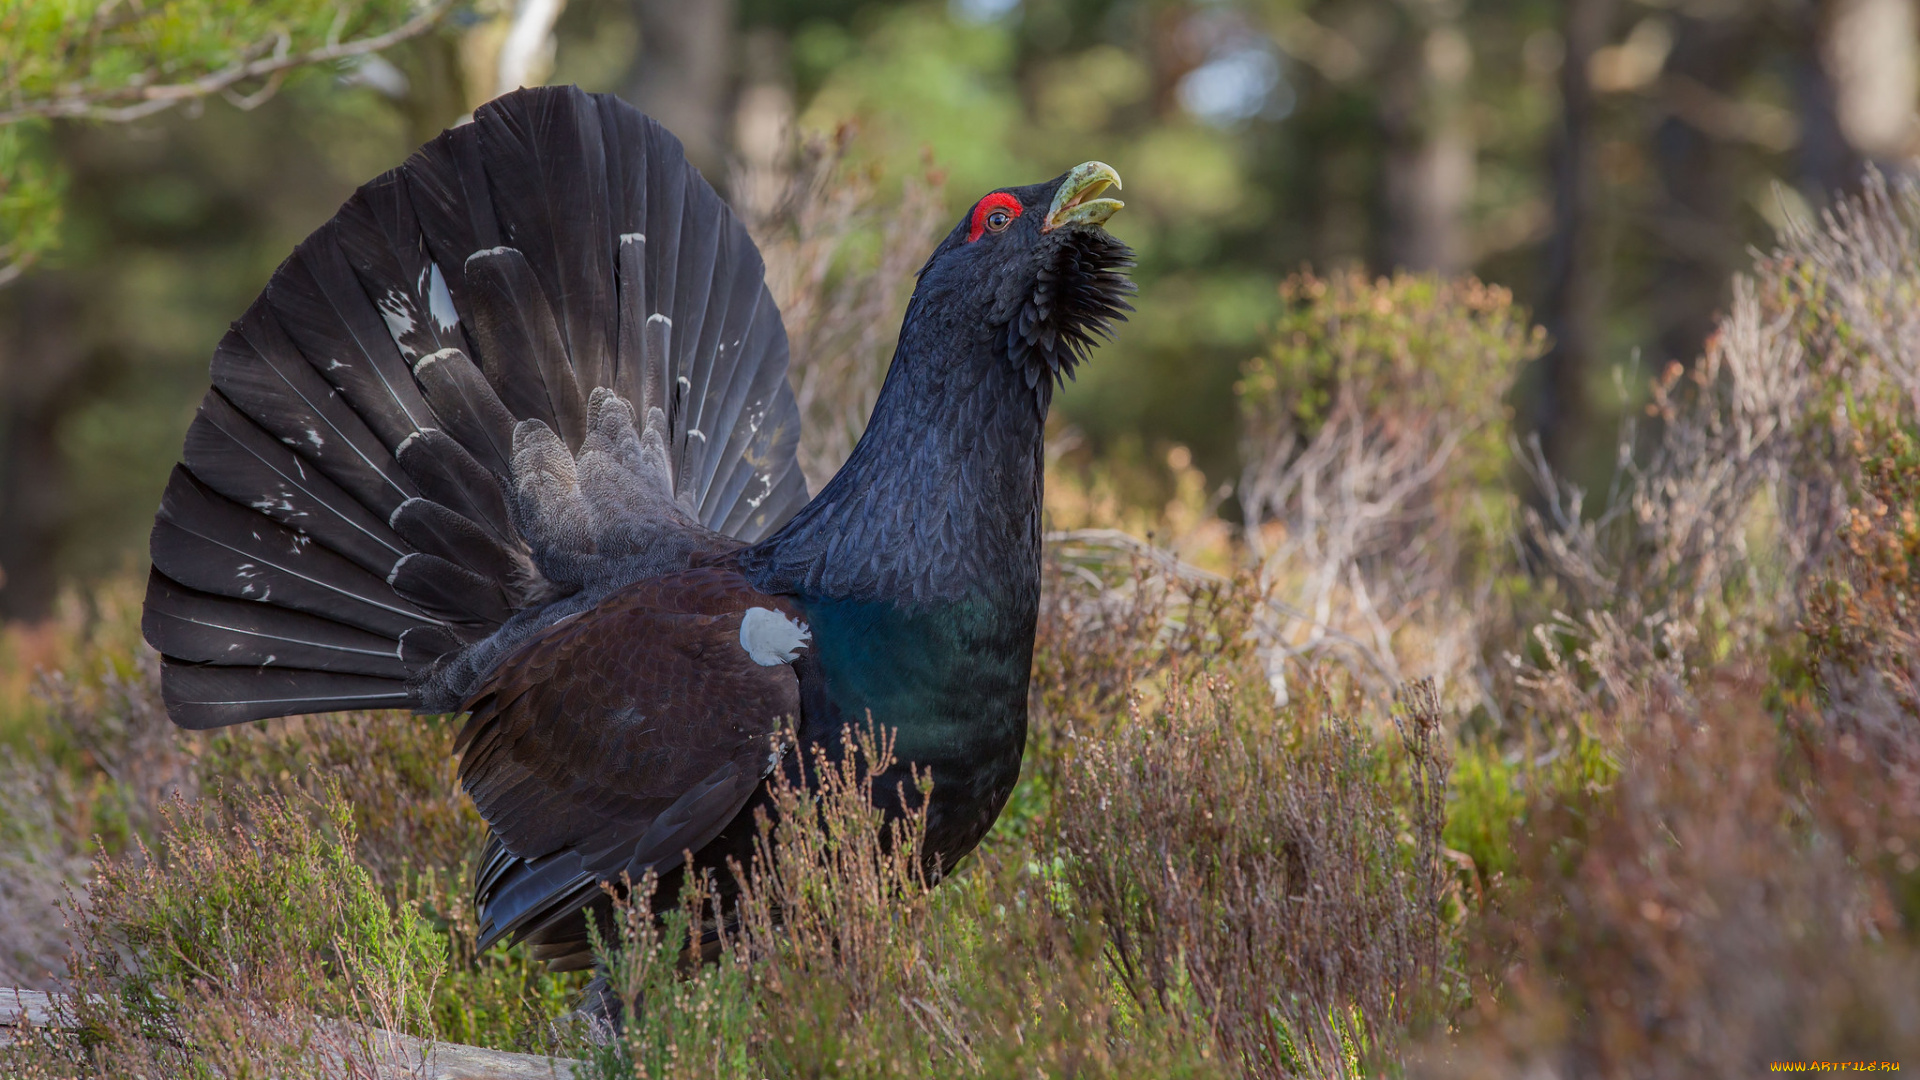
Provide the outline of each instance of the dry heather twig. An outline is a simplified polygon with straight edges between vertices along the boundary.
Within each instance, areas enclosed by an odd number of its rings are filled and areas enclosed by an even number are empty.
[[[1885,423],[1900,428],[1920,420],[1920,188],[1907,181],[1895,188],[1873,174],[1864,195],[1788,232],[1779,250],[1758,260],[1755,278],[1735,280],[1732,304],[1692,369],[1673,365],[1654,382],[1647,412],[1658,425],[1644,458],[1634,456],[1639,434],[1631,422],[1623,429],[1615,486],[1597,517],[1582,519],[1580,492],[1550,472],[1536,448],[1519,458],[1544,495],[1542,511],[1528,511],[1523,534],[1537,567],[1559,586],[1568,610],[1554,612],[1540,637],[1544,668],[1513,661],[1521,694],[1549,715],[1601,715],[1637,695],[1636,712],[1652,706],[1647,688],[1684,695],[1703,660],[1763,647],[1769,635],[1794,626],[1828,568],[1858,483],[1859,432]]]
[[[1420,683],[1406,699],[1402,725],[1414,806],[1404,818],[1375,746],[1355,725],[1328,714],[1325,700],[1303,702],[1284,718],[1295,733],[1284,735],[1265,705],[1242,706],[1230,681],[1173,671],[1162,708],[1132,711],[1126,726],[1108,737],[1077,740],[1055,809],[1071,894],[1103,921],[1118,978],[1143,1008],[1169,1011],[1201,1027],[1245,1077],[1344,1076],[1360,1065],[1354,1055],[1380,1053],[1381,1039],[1430,1017],[1439,1000],[1447,938],[1439,909],[1446,875],[1440,832],[1448,765],[1437,695],[1431,683]],[[1402,848],[1402,830],[1413,832],[1412,853]]]
[[[1841,200],[1817,221],[1795,220],[1786,231],[1774,259],[1762,261],[1760,272],[1766,286],[1791,288],[1795,304],[1803,309],[1799,328],[1806,333],[1816,360],[1856,380],[1855,392],[1869,392],[1879,383],[1888,383],[1905,397],[1904,415],[1920,417],[1920,179],[1905,174],[1892,182],[1875,168],[1867,172],[1860,196]]]

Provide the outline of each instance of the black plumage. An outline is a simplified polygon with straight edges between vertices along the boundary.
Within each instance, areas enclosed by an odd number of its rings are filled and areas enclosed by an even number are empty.
[[[394,642],[378,634],[287,608],[206,593],[177,584],[157,570],[151,571],[143,631],[148,639],[162,645],[170,656],[186,661],[248,667],[279,665],[295,668],[372,676],[403,683],[412,672]]]
[[[307,464],[287,445],[274,439],[217,392],[207,394],[187,435],[182,459],[190,472],[213,490],[311,538],[381,577],[409,550],[402,538],[318,470]]]
[[[213,388],[251,419],[382,519],[407,498],[419,494],[397,465],[390,450],[293,344],[264,302],[257,300],[216,349],[211,366]]]
[[[541,420],[577,451],[585,430],[585,405],[553,307],[523,253],[511,247],[497,247],[473,253],[464,262],[468,301],[474,312],[473,335],[487,380],[498,389],[501,401],[516,418]]]
[[[780,318],[749,235],[661,127],[614,99],[544,88],[505,95],[364,188],[294,252],[216,351],[210,390],[156,519],[144,632],[165,657],[163,691],[176,721],[199,728],[291,713],[388,706],[470,713],[459,740],[462,783],[494,831],[475,873],[485,941],[529,937],[540,957],[566,967],[588,963],[585,911],[605,911],[600,882],[655,871],[671,884],[689,850],[706,867],[748,854],[782,725],[835,752],[842,725],[870,718],[896,730],[903,771],[880,785],[899,799],[922,768],[934,777],[928,843],[939,871],[973,847],[991,825],[1019,773],[1038,588],[1042,429],[1053,390],[1124,311],[1130,253],[1098,227],[1119,203],[1095,197],[1119,178],[1101,164],[985,197],[927,260],[869,428],[841,473],[810,503],[795,457],[800,432]]]
[[[507,503],[496,474],[480,463],[459,441],[437,428],[419,429],[406,437],[395,451],[396,461],[418,487],[424,497],[451,512],[462,516],[475,528],[485,531],[500,545],[512,545],[514,533]]]
[[[184,466],[174,467],[152,535],[151,550],[154,567],[174,581],[205,592],[308,612],[397,640],[405,630],[439,622],[396,596],[384,580],[313,540],[311,535],[283,526],[259,512],[230,501],[201,482]]]
[[[495,477],[507,476],[510,471],[512,432],[516,421],[482,374],[462,350],[448,347],[420,359],[413,370],[416,378],[447,432]]]

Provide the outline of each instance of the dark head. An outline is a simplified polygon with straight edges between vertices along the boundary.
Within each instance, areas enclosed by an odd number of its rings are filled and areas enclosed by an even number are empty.
[[[1055,387],[1128,309],[1130,250],[1100,227],[1122,204],[1101,194],[1120,182],[1112,167],[1091,161],[1050,182],[992,192],[977,200],[922,268],[894,356],[865,431],[843,468],[785,528],[739,557],[760,588],[806,596],[885,600],[896,605],[979,596],[1017,611],[1011,622],[1030,647],[1038,584],[1045,420]]]
[[[1133,252],[1101,227],[1123,204],[1102,194],[1122,185],[1115,169],[1092,160],[1048,182],[990,192],[972,206],[933,253],[921,271],[911,317],[973,338],[984,326],[1029,386],[1070,377],[1098,338],[1110,335],[1112,323],[1131,309],[1124,298],[1134,290],[1125,273],[1133,263]]]

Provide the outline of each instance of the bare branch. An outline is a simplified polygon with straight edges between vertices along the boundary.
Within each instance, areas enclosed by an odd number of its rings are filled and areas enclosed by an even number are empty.
[[[284,33],[249,50],[254,56],[187,82],[153,85],[131,85],[93,93],[82,93],[16,104],[10,109],[0,111],[0,126],[36,118],[74,118],[127,123],[162,112],[181,103],[224,92],[245,80],[263,78],[272,80],[264,91],[235,101],[248,109],[259,105],[290,69],[371,54],[427,32],[451,6],[452,0],[437,1],[398,27],[379,35],[294,53],[288,51],[288,39]]]

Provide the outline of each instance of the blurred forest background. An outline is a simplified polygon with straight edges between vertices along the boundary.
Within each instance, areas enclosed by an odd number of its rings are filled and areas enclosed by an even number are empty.
[[[1782,1061],[1920,1056],[1920,200],[1920,0],[200,0],[0,0],[0,886],[0,984],[73,989],[87,1035],[0,1053],[6,1076],[255,1074],[351,1018],[424,1037],[594,1058],[584,1076],[1746,1077]],[[564,1018],[584,980],[541,971],[524,946],[477,955],[468,877],[484,826],[454,784],[451,726],[388,712],[180,733],[168,723],[136,616],[148,525],[222,335],[286,254],[354,189],[502,90],[548,81],[620,93],[669,125],[757,234],[792,342],[805,471],[816,491],[864,425],[914,273],[938,234],[983,193],[1102,158],[1127,182],[1113,231],[1139,250],[1137,314],[1060,397],[1049,437],[1048,540],[1023,777],[987,844],[937,892],[913,876],[850,774],[821,792],[820,830],[789,833],[724,962],[685,972],[676,935],[629,911],[614,973],[652,1007],[617,1048],[587,1046]]]
[[[352,190],[504,87],[547,80],[621,94],[677,131],[702,169],[751,216],[798,168],[807,133],[837,133],[882,200],[937,195],[954,214],[990,187],[1032,182],[1089,157],[1111,161],[1125,178],[1128,207],[1113,229],[1140,251],[1138,316],[1059,403],[1075,453],[1105,461],[1142,502],[1164,502],[1175,445],[1215,484],[1238,474],[1232,384],[1283,310],[1277,284],[1298,267],[1466,271],[1508,287],[1551,336],[1510,401],[1520,432],[1539,431],[1559,472],[1593,484],[1611,468],[1619,411],[1641,401],[1648,373],[1696,358],[1737,271],[1786,219],[1811,216],[1875,164],[1894,171],[1915,152],[1920,43],[1914,0],[955,0],[947,4],[840,0],[492,0],[432,5],[393,1],[340,4],[0,4],[0,64],[12,97],[0,131],[0,618],[42,617],[60,590],[138,565],[158,493],[204,383],[210,350],[285,254]],[[331,47],[338,58],[252,78],[203,96],[98,98],[62,108],[59,62],[95,46],[33,25],[69,8],[180,22],[151,32],[184,55],[159,83]],[[382,36],[400,39],[376,52],[345,47]],[[203,40],[165,39],[198,19]]]

